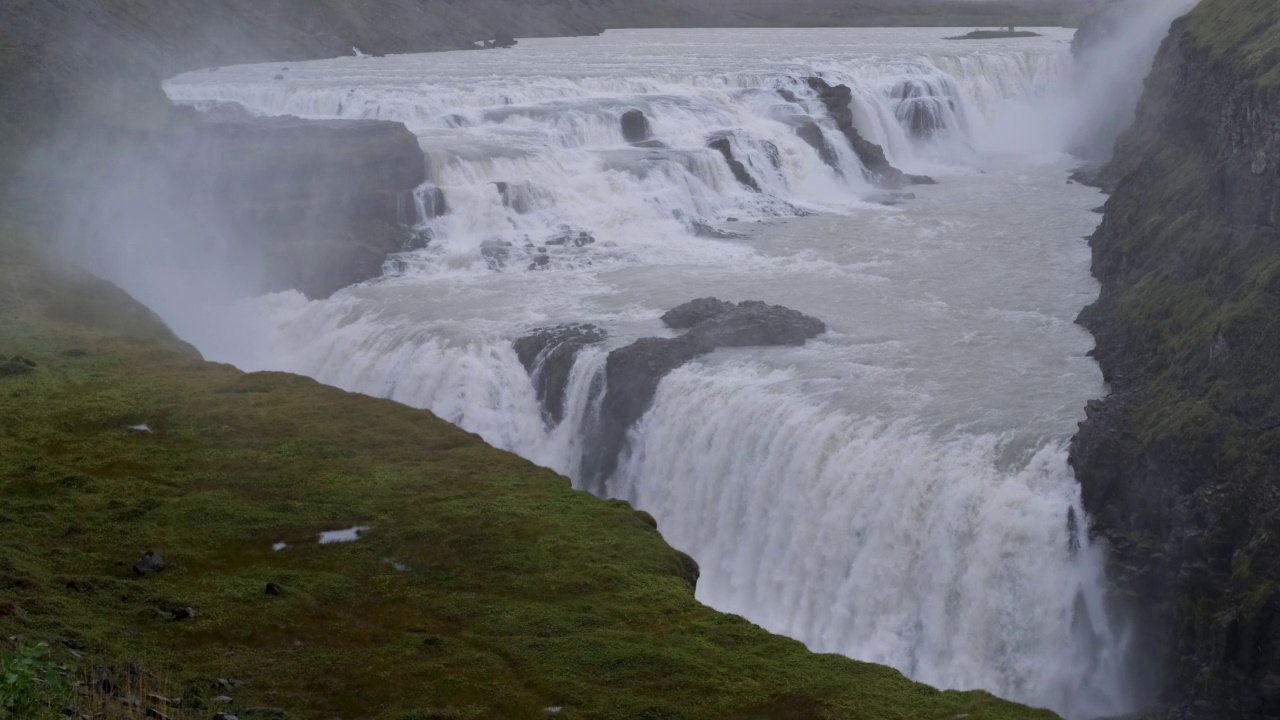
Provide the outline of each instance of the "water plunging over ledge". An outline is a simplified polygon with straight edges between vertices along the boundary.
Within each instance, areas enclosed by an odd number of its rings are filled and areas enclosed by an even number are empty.
[[[280,369],[428,409],[506,448],[578,478],[606,352],[641,337],[667,335],[657,318],[676,304],[707,296],[783,304],[824,320],[831,331],[801,348],[721,350],[666,376],[606,488],[654,514],[667,540],[696,557],[702,568],[699,598],[823,650],[887,664],[942,687],[978,688],[1082,718],[1129,711],[1124,625],[1106,611],[1102,550],[1092,547],[1064,449],[1087,400],[1105,393],[1087,334],[1071,321],[1097,293],[1083,239],[1096,225],[1097,192],[1065,182],[1064,130],[1036,108],[1070,76],[1069,31],[1046,29],[1042,38],[963,43],[943,41],[946,29],[614,31],[597,38],[524,41],[514,50],[251,66],[180,76],[167,85],[170,96],[205,108],[232,101],[254,113],[400,120],[418,135],[429,160],[429,183],[419,191],[420,246],[389,264],[389,277],[314,303],[288,292],[198,314],[171,306],[167,318],[208,356],[250,369]],[[511,342],[534,328],[587,321],[609,331],[609,341],[579,354],[565,392],[563,421],[549,424]],[[855,123],[900,168],[940,179],[892,198],[875,188],[808,82],[811,76],[852,88]],[[624,115],[643,112],[641,137],[625,137]]]

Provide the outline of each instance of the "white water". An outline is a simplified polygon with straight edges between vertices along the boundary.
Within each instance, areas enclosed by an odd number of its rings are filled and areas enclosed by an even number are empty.
[[[596,377],[608,349],[664,332],[657,319],[664,310],[696,297],[767,300],[820,317],[832,331],[802,348],[723,351],[668,375],[608,490],[655,514],[666,538],[701,562],[700,599],[824,650],[889,664],[935,686],[987,689],[1078,718],[1122,713],[1141,701],[1129,685],[1124,622],[1106,613],[1102,553],[1068,525],[1068,511],[1084,518],[1064,450],[1086,401],[1105,393],[1087,334],[1071,320],[1097,294],[1083,237],[1097,224],[1098,193],[1065,183],[1071,126],[1040,114],[1070,78],[1069,31],[1049,30],[1038,40],[942,42],[954,30],[613,31],[599,38],[523,41],[517,50],[338,60],[292,65],[281,82],[279,64],[176,77],[167,90],[182,102],[236,101],[257,113],[401,120],[418,134],[430,159],[431,186],[443,189],[450,213],[425,219],[428,191],[420,192],[429,248],[400,258],[394,276],[315,303],[288,293],[216,308],[171,307],[165,316],[213,359],[310,375],[338,386],[425,407],[499,445],[571,475],[576,475]],[[579,357],[560,426],[548,427],[510,341],[533,328],[570,321],[595,322],[613,335],[607,345]],[[812,73],[854,87],[859,128],[900,167],[941,180],[898,208],[876,206],[854,156],[801,80]],[[623,141],[618,117],[632,107],[644,110],[664,148],[632,148]],[[706,140],[723,132],[764,192],[743,188]],[[802,120],[817,120],[842,161],[837,172],[794,132]],[[942,132],[913,139],[904,95],[926,108]],[[708,240],[690,234],[692,222],[723,223],[742,239]],[[545,244],[563,226],[595,235],[591,246]],[[506,182],[528,207],[506,208],[495,182]],[[530,269],[545,247],[547,268]]]

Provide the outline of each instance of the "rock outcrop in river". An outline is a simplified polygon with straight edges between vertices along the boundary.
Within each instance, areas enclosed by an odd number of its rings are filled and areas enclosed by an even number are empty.
[[[513,344],[518,357],[533,381],[538,399],[543,408],[545,419],[552,425],[560,423],[564,418],[565,393],[568,387],[571,374],[580,352],[586,347],[600,343],[608,338],[607,332],[592,324],[567,324],[554,327],[540,329],[516,340]]]
[[[1152,717],[1205,718],[1268,718],[1280,715],[1280,398],[1280,133],[1279,4],[1246,0],[1205,0],[1188,17],[1177,21],[1160,51],[1132,128],[1120,141],[1116,156],[1099,177],[1114,189],[1102,224],[1092,239],[1094,273],[1102,283],[1101,297],[1079,319],[1097,338],[1096,357],[1112,390],[1108,398],[1092,404],[1070,451],[1096,531],[1113,545],[1115,578],[1147,608],[1148,635],[1163,690],[1163,708]]]
[[[831,85],[821,78],[810,77],[805,81],[817,94],[819,99],[827,109],[829,116],[847,140],[862,163],[867,180],[879,187],[887,189],[899,189],[909,184],[933,184],[934,180],[926,176],[907,175],[889,162],[882,147],[864,138],[855,125],[852,107],[852,89],[845,85]],[[820,141],[807,127],[801,127],[800,134],[803,140],[816,147],[824,158],[830,157],[830,149],[823,149],[819,144],[825,146],[825,140]]]
[[[583,463],[583,478],[603,495],[605,484],[616,468],[619,457],[626,445],[627,432],[649,409],[662,377],[688,362],[720,348],[758,346],[799,346],[827,331],[824,322],[794,310],[757,301],[734,303],[708,298],[693,301],[669,311],[662,319],[669,328],[687,331],[675,338],[644,338],[610,353],[605,368],[606,389],[598,421],[589,440]]]

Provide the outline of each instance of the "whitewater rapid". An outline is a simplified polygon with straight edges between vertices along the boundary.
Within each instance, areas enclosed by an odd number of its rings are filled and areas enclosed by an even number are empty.
[[[701,563],[700,599],[822,650],[887,664],[939,687],[984,689],[1081,719],[1123,713],[1140,702],[1128,678],[1125,620],[1106,599],[1103,550],[1092,546],[1065,447],[1088,400],[1106,393],[1085,333],[1072,320],[1097,294],[1084,237],[1097,225],[1098,193],[1066,182],[1070,123],[1036,109],[1056,103],[1071,77],[1070,31],[1046,29],[1042,38],[965,43],[941,40],[955,31],[933,29],[612,31],[598,38],[527,40],[516,49],[225,68],[179,76],[166,85],[171,98],[206,109],[232,101],[259,115],[397,119],[417,134],[428,159],[429,183],[418,191],[420,247],[388,262],[387,277],[313,303],[292,292],[216,306],[171,304],[165,318],[212,359],[309,375],[329,384],[422,407],[577,481],[608,351],[645,336],[670,336],[657,320],[665,310],[696,297],[766,300],[821,318],[831,331],[801,348],[722,350],[666,376],[606,489],[654,514],[665,537]],[[565,420],[550,426],[511,343],[534,328],[589,321],[609,331],[609,342],[581,353],[568,382]],[[894,198],[875,188],[805,79],[813,76],[853,88],[855,123],[899,168],[941,181]],[[634,109],[645,112],[653,142],[627,143],[620,119]],[[708,141],[724,137],[759,189],[746,186]],[[836,158],[832,164],[797,131],[815,124]]]

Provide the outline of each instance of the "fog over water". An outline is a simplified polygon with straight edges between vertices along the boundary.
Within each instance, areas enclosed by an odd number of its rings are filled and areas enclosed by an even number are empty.
[[[402,120],[421,140],[431,179],[418,193],[420,232],[429,243],[388,263],[388,277],[315,302],[291,293],[227,302],[179,296],[140,277],[118,277],[210,358],[246,368],[299,372],[333,385],[421,407],[581,482],[580,465],[608,351],[646,336],[669,336],[657,318],[676,304],[705,296],[781,304],[821,318],[831,330],[803,347],[721,350],[667,375],[605,491],[654,514],[666,539],[700,561],[699,598],[822,650],[891,665],[919,680],[947,688],[981,688],[1078,718],[1121,714],[1144,701],[1126,615],[1106,601],[1103,548],[1093,547],[1065,450],[1086,402],[1107,392],[1074,315],[1097,296],[1085,237],[1097,225],[1100,193],[1065,181],[1085,113],[1066,29],[1043,29],[1041,38],[963,42],[942,40],[959,31],[930,29],[612,31],[592,38],[526,40],[513,50],[293,63],[282,82],[278,63],[187,74],[167,83],[169,96],[184,103],[238,102],[255,114]],[[608,342],[580,354],[569,384],[564,421],[549,425],[511,342],[534,328],[591,321],[611,333]],[[932,174],[941,184],[907,188],[915,197],[892,198],[869,185],[855,156],[804,79],[814,76],[853,88],[858,128],[906,172]],[[655,143],[629,144],[620,120],[631,109],[646,113]],[[760,190],[746,187],[707,141],[723,137]],[[815,122],[836,156],[834,167],[796,132]],[[739,237],[706,238],[706,226],[732,230]]]

